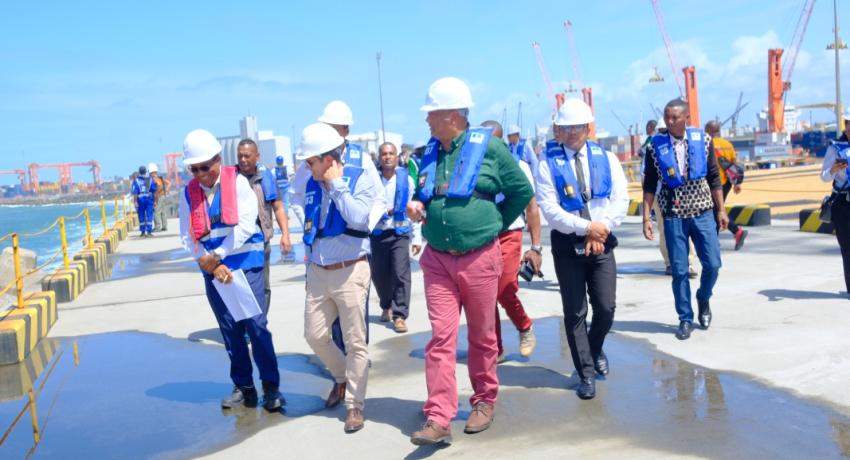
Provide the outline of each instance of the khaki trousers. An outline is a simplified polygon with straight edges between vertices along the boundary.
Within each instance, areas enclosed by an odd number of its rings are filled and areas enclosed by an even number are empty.
[[[366,325],[365,310],[366,296],[370,281],[370,268],[367,261],[360,261],[351,266],[335,270],[326,270],[311,263],[307,269],[305,317],[305,338],[312,349],[328,369],[337,383],[346,382],[345,404],[347,409],[357,408],[362,410],[364,405],[368,375],[368,352],[366,342]],[[331,326],[339,316],[347,356],[332,341]]]

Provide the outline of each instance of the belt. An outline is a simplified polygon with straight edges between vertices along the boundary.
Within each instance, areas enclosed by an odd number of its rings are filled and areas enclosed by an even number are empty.
[[[364,255],[356,259],[344,261],[332,264],[327,265],[315,264],[316,266],[325,270],[336,270],[348,267],[353,265],[361,261],[368,261],[367,256]]]

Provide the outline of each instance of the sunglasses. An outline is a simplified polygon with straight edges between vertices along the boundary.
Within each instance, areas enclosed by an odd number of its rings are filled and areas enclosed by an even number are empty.
[[[212,160],[214,161],[209,162],[199,165],[193,165],[188,168],[191,173],[196,174],[200,172],[208,172],[219,160],[218,156]]]

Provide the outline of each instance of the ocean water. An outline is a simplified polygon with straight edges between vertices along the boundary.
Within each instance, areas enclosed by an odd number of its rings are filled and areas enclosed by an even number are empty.
[[[65,216],[66,232],[69,258],[82,248],[86,233],[85,216],[74,217],[82,212],[85,208],[89,209],[90,219],[93,238],[100,236],[103,231],[100,202],[89,202],[91,203],[0,206],[0,237],[16,231],[20,236],[20,247],[37,253],[37,264],[42,265],[61,250],[61,239],[58,225],[44,234],[33,236],[26,235],[36,233],[48,227],[61,216]],[[105,205],[107,218],[107,226],[111,227],[115,224],[114,201],[107,201]],[[11,238],[0,242],[0,251],[12,245]],[[62,263],[61,253],[46,269],[54,267]],[[119,201],[119,216],[120,218],[121,205]]]

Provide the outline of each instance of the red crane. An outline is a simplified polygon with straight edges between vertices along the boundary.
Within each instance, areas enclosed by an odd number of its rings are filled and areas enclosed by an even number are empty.
[[[89,168],[92,173],[92,183],[95,188],[99,188],[101,184],[100,171],[100,167],[99,163],[95,160],[89,160],[91,161],[76,163],[68,163],[69,168],[68,171],[68,178],[70,183],[70,167],[83,166],[91,167]]]
[[[807,0],[802,11],[797,23],[790,47],[789,59],[783,68],[782,61],[783,49],[769,49],[768,54],[768,132],[785,132],[784,122],[785,100],[791,87],[791,79],[795,66],[796,61],[815,2],[815,0]]]
[[[563,95],[556,95],[550,78],[547,70],[546,69],[540,46],[538,42],[533,42],[532,47],[535,53],[536,59],[549,95],[553,105],[553,111],[557,111],[563,101]]]
[[[15,169],[17,170],[12,170],[0,171],[0,175],[17,175],[22,190],[26,190],[26,171],[21,169]]]
[[[183,157],[183,152],[173,152],[165,155],[166,163],[167,175],[167,179],[174,185],[178,187],[182,185],[182,181],[181,177],[179,173],[179,168],[177,164],[178,159]]]
[[[90,167],[93,175],[93,187],[99,187],[101,182],[100,175],[100,167],[98,162],[94,160],[87,161],[89,162],[73,163],[41,164],[32,163],[28,166],[29,182],[28,190],[37,193],[39,188],[38,169],[50,168],[54,168],[58,169],[59,175],[59,183],[60,187],[68,187],[73,183],[71,171],[73,166],[86,166]]]
[[[679,72],[680,67],[677,64],[671,40],[668,35],[659,4],[659,0],[651,0],[652,5],[661,35],[665,45],[666,50],[679,91],[680,96],[684,96],[683,86]]]

